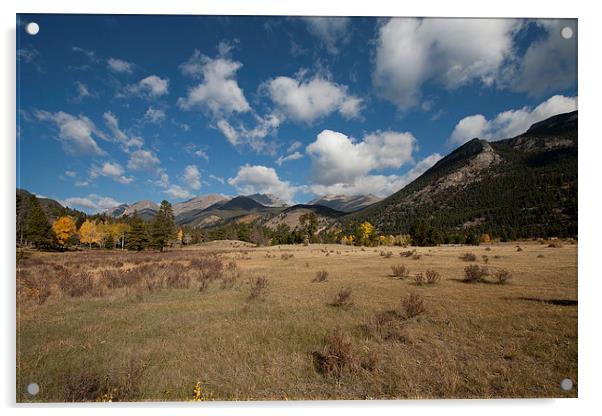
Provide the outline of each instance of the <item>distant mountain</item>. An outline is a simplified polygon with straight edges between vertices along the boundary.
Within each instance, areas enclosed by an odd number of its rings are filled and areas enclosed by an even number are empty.
[[[198,196],[183,202],[175,203],[173,206],[173,212],[176,217],[182,214],[192,211],[196,211],[203,210],[216,203],[222,201],[227,201],[231,198],[218,194],[210,194]]]
[[[318,217],[318,226],[320,230],[326,228],[339,218],[345,215],[345,213],[331,208],[319,205],[311,205],[299,204],[287,208],[278,213],[278,214],[266,219],[263,223],[268,227],[274,229],[280,224],[287,224],[292,230],[299,226],[299,219],[304,214],[313,212]]]
[[[105,213],[107,215],[116,218],[120,218],[126,215],[130,217],[136,212],[139,217],[145,220],[153,219],[160,207],[154,202],[149,200],[143,200],[130,204],[122,204],[116,207],[106,210]]]
[[[314,199],[307,204],[309,205],[319,205],[328,207],[341,212],[351,212],[363,209],[381,200],[382,199],[370,194],[366,195],[357,195],[353,196],[339,195],[327,195]]]
[[[216,208],[223,211],[234,210],[250,211],[257,210],[261,210],[267,207],[250,197],[244,196],[238,196],[231,199],[224,204]]]
[[[348,215],[342,222],[349,231],[363,221],[370,221],[383,233],[406,233],[417,220],[427,220],[437,229],[450,233],[455,233],[473,229],[479,232],[509,238],[559,236],[577,236],[577,129],[578,113],[576,111],[555,116],[535,124],[525,133],[513,138],[492,142],[476,139],[469,141],[442,159],[422,175],[399,191],[381,201],[362,210]]]
[[[252,195],[248,195],[247,197],[252,199],[262,205],[268,207],[285,207],[289,205],[284,201],[278,197],[272,194],[261,194],[257,193]]]

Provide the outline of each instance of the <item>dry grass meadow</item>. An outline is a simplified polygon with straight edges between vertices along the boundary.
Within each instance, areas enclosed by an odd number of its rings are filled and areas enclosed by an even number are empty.
[[[337,245],[281,246],[255,248],[241,242],[223,241],[163,253],[92,251],[57,253],[28,252],[17,266],[17,401],[142,401],[239,400],[479,398],[530,397],[577,397],[577,245],[524,242],[485,245],[474,247],[365,248]],[[558,385],[566,377],[575,382],[574,390],[564,393]],[[29,396],[25,387],[35,381],[40,387],[39,395]],[[469,272],[474,282],[465,282],[465,267],[473,265]]]

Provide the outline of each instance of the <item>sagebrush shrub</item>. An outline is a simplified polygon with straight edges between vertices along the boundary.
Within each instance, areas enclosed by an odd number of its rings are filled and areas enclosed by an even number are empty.
[[[411,293],[401,301],[402,308],[405,314],[405,317],[409,319],[419,315],[425,311],[424,301],[421,296],[417,294]]]
[[[426,277],[426,283],[429,284],[437,284],[440,280],[440,273],[437,273],[439,272],[433,270],[427,269],[425,273]]]
[[[261,276],[251,279],[251,283],[250,292],[248,298],[249,300],[256,299],[260,297],[266,293],[269,283],[268,278]]]
[[[416,285],[421,285],[425,283],[425,277],[423,273],[419,272],[417,273],[416,273],[414,277],[414,281]]]
[[[488,269],[486,267],[482,267],[478,265],[469,265],[464,268],[465,277],[464,278],[465,281],[474,283],[483,281],[484,279],[489,273]]]
[[[87,272],[82,272],[78,274],[74,274],[67,272],[64,273],[59,282],[59,286],[62,292],[67,294],[72,297],[80,297],[86,294],[90,294],[94,286],[94,282],[93,278],[91,274]]]
[[[348,287],[347,288],[343,288],[336,294],[334,298],[329,304],[330,306],[339,307],[350,307],[353,303],[351,299],[352,289]]]
[[[358,360],[353,349],[353,345],[349,339],[343,334],[341,330],[337,328],[325,337],[322,351],[312,351],[315,369],[321,374],[325,376],[331,376],[340,377],[346,371],[352,371],[356,369],[358,365]]]
[[[361,327],[365,334],[370,337],[385,340],[398,341],[403,342],[407,341],[407,335],[405,329],[406,324],[403,316],[398,311],[392,310],[386,310],[375,313],[366,323],[364,323]]]
[[[402,264],[398,264],[400,265],[392,265],[391,268],[393,276],[400,278],[406,278],[408,277],[410,272],[408,268],[404,265]]]
[[[328,275],[329,275],[328,271],[324,270],[319,270],[321,271],[317,271],[315,276],[312,281],[312,282],[316,283],[320,282],[324,282],[328,280]]]
[[[500,269],[495,272],[493,276],[498,284],[504,284],[508,282],[508,281],[511,277],[511,275],[509,271],[505,269]]]
[[[461,260],[468,261],[476,261],[477,258],[475,254],[473,253],[466,253],[461,256],[460,257]]]

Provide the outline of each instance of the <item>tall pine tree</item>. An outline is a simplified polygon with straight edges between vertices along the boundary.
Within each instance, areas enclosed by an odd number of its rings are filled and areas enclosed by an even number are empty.
[[[126,239],[127,243],[127,249],[132,250],[140,251],[147,247],[149,240],[147,232],[146,227],[143,220],[138,217],[137,212],[135,212],[131,220],[130,230],[128,234]]]
[[[171,205],[168,201],[164,200],[160,203],[160,207],[153,221],[151,229],[151,243],[153,247],[163,252],[163,248],[168,245],[169,241],[174,238],[175,232],[175,226],[173,210]]]
[[[33,244],[36,248],[47,247],[52,245],[54,241],[54,233],[43,210],[40,205],[36,196],[32,194],[29,199],[29,209],[25,223],[25,237],[28,242]]]

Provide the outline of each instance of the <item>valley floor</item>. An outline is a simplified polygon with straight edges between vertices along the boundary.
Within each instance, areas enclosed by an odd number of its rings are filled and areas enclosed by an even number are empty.
[[[139,253],[99,251],[56,253],[29,252],[18,265],[17,344],[17,402],[94,400],[181,401],[196,399],[211,400],[408,399],[440,398],[577,397],[577,245],[566,243],[558,248],[535,242],[508,243],[465,247],[446,246],[409,248],[391,247],[365,248],[337,245],[281,246],[256,248],[241,242],[223,241],[160,253]],[[507,284],[463,282],[464,268],[473,263],[491,270],[507,269],[512,276]],[[218,255],[225,268],[220,278],[208,278],[206,291],[198,291],[207,265],[194,260]],[[401,302],[416,293],[423,301],[424,311],[413,316],[403,316]],[[441,273],[441,280],[435,285],[417,285],[413,276],[428,269]],[[351,288],[350,305],[332,306],[334,297],[344,288]],[[409,268],[409,278],[393,278],[391,266],[401,264]],[[27,395],[27,384],[34,382],[41,386],[38,396]],[[568,393],[560,389],[560,382],[567,377],[575,383]],[[312,282],[321,269],[329,273],[325,282]],[[267,288],[257,290],[259,276],[267,278]],[[459,259],[464,253],[476,254],[476,262]],[[70,279],[90,278],[83,289]],[[416,249],[417,256],[402,257],[399,252]]]

